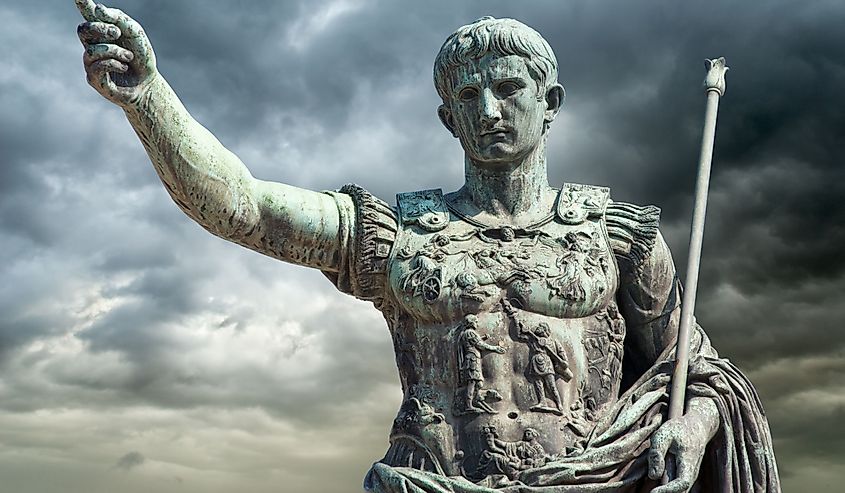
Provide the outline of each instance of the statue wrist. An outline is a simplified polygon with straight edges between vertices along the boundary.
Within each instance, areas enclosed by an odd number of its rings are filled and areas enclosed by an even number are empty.
[[[121,107],[129,116],[138,115],[149,111],[149,107],[157,101],[167,97],[169,91],[175,98],[175,94],[161,75],[156,70],[150,74],[148,78],[137,86],[137,94]]]

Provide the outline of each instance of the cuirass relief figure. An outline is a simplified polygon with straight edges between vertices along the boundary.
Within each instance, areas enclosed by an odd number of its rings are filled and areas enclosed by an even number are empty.
[[[779,492],[780,488],[767,421],[751,384],[733,365],[718,355],[700,326],[693,332],[685,414],[667,419],[667,396],[676,340],[681,289],[671,255],[659,231],[660,209],[615,201],[606,187],[566,183],[552,186],[547,181],[546,140],[565,97],[553,50],[537,32],[515,20],[484,17],[457,30],[443,44],[434,66],[435,87],[442,100],[439,119],[465,150],[465,183],[458,191],[426,190],[398,193],[395,203],[387,203],[354,184],[330,192],[315,192],[253,178],[245,166],[192,118],[157,69],[153,49],[142,28],[122,11],[76,0],[86,21],[79,26],[89,83],[107,99],[123,108],[169,194],[182,210],[211,233],[280,260],[320,269],[340,291],[370,302],[383,313],[392,337],[404,398],[390,431],[390,447],[364,478],[367,491],[435,493],[460,492]]]

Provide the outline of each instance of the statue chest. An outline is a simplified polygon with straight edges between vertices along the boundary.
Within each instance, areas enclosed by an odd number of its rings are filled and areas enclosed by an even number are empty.
[[[618,283],[617,270],[602,222],[599,218],[572,225],[551,222],[538,229],[482,228],[457,220],[450,221],[448,227],[436,232],[428,232],[414,226],[406,228],[398,239],[389,274],[390,289],[402,310],[418,321],[434,323],[453,323],[465,315],[494,310],[503,299],[526,311],[557,318],[579,318],[596,314],[612,300]]]
[[[563,189],[555,216],[532,228],[487,227],[464,220],[450,211],[437,191],[424,191],[400,197],[399,206],[402,227],[391,254],[388,271],[388,287],[395,316],[390,318],[399,371],[406,396],[391,432],[391,445],[383,463],[426,468],[448,475],[463,475],[476,479],[492,474],[513,475],[519,470],[542,465],[547,458],[580,447],[597,417],[618,395],[625,326],[614,300],[620,279],[603,220],[605,194],[574,186]]]
[[[513,475],[524,469],[541,466],[551,455],[562,455],[580,447],[599,415],[618,395],[625,329],[614,300],[618,282],[616,266],[600,221],[586,221],[578,225],[551,223],[536,231],[507,231],[479,228],[455,220],[438,233],[404,232],[389,273],[390,289],[402,315],[392,328],[400,376],[406,394],[391,435],[391,446],[385,459],[388,464],[407,465],[410,457],[422,457],[448,475],[462,474],[474,480],[493,474]],[[510,448],[490,446],[492,433],[515,450],[511,452],[495,452]],[[514,451],[532,447],[540,451],[526,455]]]

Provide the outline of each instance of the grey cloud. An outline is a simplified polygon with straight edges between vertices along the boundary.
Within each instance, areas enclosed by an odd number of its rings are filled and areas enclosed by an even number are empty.
[[[139,452],[135,451],[127,453],[118,459],[114,466],[115,468],[126,470],[124,471],[129,471],[142,465],[146,462],[145,456]]]

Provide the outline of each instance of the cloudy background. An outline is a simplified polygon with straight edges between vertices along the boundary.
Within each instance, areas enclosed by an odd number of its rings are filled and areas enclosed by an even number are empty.
[[[544,34],[559,56],[568,103],[551,130],[550,179],[610,185],[617,200],[657,204],[663,209],[662,230],[683,266],[704,99],[700,88],[704,57],[727,56],[731,70],[720,116],[698,314],[717,347],[752,377],[768,410],[785,491],[839,492],[845,479],[845,304],[838,299],[845,293],[845,172],[839,150],[845,125],[845,5],[841,2],[590,2],[436,1],[338,0],[328,1],[114,0],[144,25],[157,51],[160,69],[195,117],[243,159],[255,176],[320,190],[355,181],[389,202],[395,192],[437,187],[453,190],[462,184],[462,153],[438,121],[430,68],[439,45],[454,28],[486,14],[519,18]],[[0,4],[0,393],[0,492],[356,492],[370,463],[381,457],[400,395],[386,324],[371,306],[336,292],[321,274],[271,260],[213,237],[182,215],[170,201],[122,113],[86,86],[75,28],[80,19],[72,0],[29,0]]]

